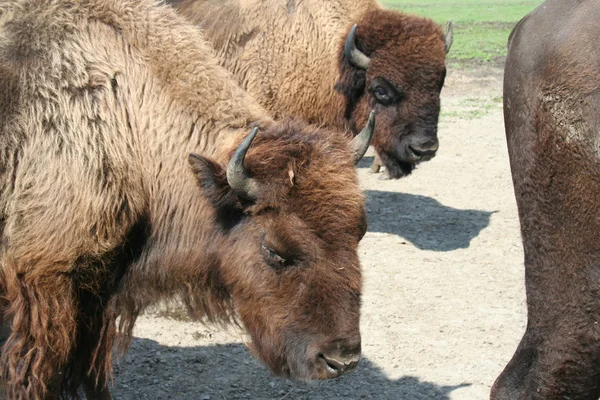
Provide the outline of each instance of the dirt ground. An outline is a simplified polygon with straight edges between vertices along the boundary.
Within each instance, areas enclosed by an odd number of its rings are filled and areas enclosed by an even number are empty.
[[[495,68],[470,71],[450,71],[443,94],[443,110],[439,128],[440,150],[433,160],[420,166],[410,177],[395,181],[384,181],[369,172],[370,156],[360,164],[359,174],[367,199],[369,230],[360,247],[365,279],[362,315],[363,359],[356,371],[338,380],[314,383],[294,382],[272,377],[267,369],[249,355],[242,343],[242,334],[234,329],[227,330],[178,319],[161,312],[148,313],[137,323],[134,342],[127,356],[117,364],[113,392],[117,399],[197,399],[202,400],[247,399],[446,399],[488,399],[490,386],[512,355],[524,330],[526,317],[523,276],[523,260],[517,215],[504,136],[501,102],[502,70]]]

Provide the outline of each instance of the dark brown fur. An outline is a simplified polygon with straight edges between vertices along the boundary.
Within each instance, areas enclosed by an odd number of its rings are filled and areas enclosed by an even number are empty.
[[[527,329],[513,357],[493,386],[491,396],[495,400],[550,399],[595,400],[600,397],[600,138],[598,131],[600,124],[600,53],[597,46],[599,9],[596,2],[587,0],[548,0],[519,23],[511,34],[505,77],[504,104],[507,140],[523,238],[528,317]]]
[[[356,246],[367,228],[362,200],[347,139],[293,120],[274,123],[260,106],[236,85],[219,65],[199,32],[166,7],[149,0],[17,0],[0,3],[0,105],[5,106],[0,117],[0,279],[4,322],[10,322],[12,331],[2,350],[1,377],[10,399],[77,398],[82,383],[89,398],[108,399],[113,345],[119,336],[123,351],[128,345],[137,316],[148,306],[169,299],[180,299],[194,318],[223,323],[236,320],[249,330],[255,354],[276,373],[306,379],[325,379],[330,375],[320,354],[329,354],[339,348],[352,352],[353,366],[360,351],[359,317],[361,276]],[[259,197],[253,202],[235,195],[227,183],[225,168],[235,148],[255,125],[261,129],[246,157],[246,167],[259,186]]]
[[[399,178],[410,173],[419,159],[407,148],[418,143],[437,142],[437,125],[440,108],[440,92],[443,86],[446,72],[445,63],[444,36],[439,26],[429,20],[395,12],[390,10],[377,10],[366,13],[358,20],[357,47],[372,59],[369,69],[365,71],[352,66],[348,63],[341,43],[339,53],[340,76],[337,87],[346,99],[344,117],[352,126],[354,131],[365,123],[370,109],[374,108],[378,112],[377,133],[372,142],[391,178]],[[396,104],[386,106],[378,103],[369,89],[374,79],[382,77],[404,93],[404,99]]]

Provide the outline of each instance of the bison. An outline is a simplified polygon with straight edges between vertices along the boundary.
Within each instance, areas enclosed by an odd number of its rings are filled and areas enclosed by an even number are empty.
[[[560,399],[595,400],[600,397],[600,137],[600,50],[598,46],[600,8],[595,0],[547,0],[517,24],[511,34],[504,80],[504,109],[507,141],[523,240],[528,318],[526,330],[514,355],[493,386],[491,396],[495,400],[534,399]]]
[[[249,349],[277,374],[303,379],[328,379],[355,368],[362,352],[359,325],[362,277],[356,248],[366,229],[364,202],[353,166],[368,148],[374,120],[351,142],[331,132],[293,120],[276,122],[219,67],[213,52],[196,27],[189,25],[169,7],[150,0],[4,0],[0,5],[0,283],[3,313],[11,323],[11,333],[2,350],[0,373],[10,399],[77,398],[82,385],[89,399],[109,399],[112,344],[128,345],[136,318],[149,306],[166,299],[179,299],[194,318],[220,322],[235,321],[246,327],[252,339]]]
[[[384,9],[374,0],[288,0],[244,1],[234,0],[167,0],[182,14],[201,27],[217,52],[220,63],[237,77],[239,84],[277,117],[292,115],[340,131],[352,130],[355,134],[367,119],[371,108],[378,111],[378,126],[372,143],[387,171],[389,177],[397,179],[411,173],[417,163],[431,159],[438,149],[437,126],[440,108],[440,94],[446,73],[445,57],[453,41],[451,28],[445,36],[441,28],[430,20]],[[379,172],[379,160],[373,170]]]

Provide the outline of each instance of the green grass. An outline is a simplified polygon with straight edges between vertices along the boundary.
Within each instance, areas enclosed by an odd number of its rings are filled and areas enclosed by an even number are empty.
[[[455,66],[459,65],[488,64],[503,60],[506,55],[506,43],[512,27],[525,15],[544,1],[542,0],[401,0],[381,0],[382,4],[387,7],[405,12],[428,17],[441,24],[445,24],[448,20],[452,20],[454,25],[454,42],[449,57],[449,62]]]

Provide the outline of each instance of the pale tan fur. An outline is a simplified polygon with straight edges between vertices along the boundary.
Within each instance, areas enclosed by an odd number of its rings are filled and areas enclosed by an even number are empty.
[[[140,216],[150,207],[150,215],[163,215],[159,208],[179,209],[200,224],[206,224],[206,207],[193,179],[180,179],[190,173],[185,155],[193,151],[223,159],[226,152],[247,133],[251,122],[268,122],[269,118],[214,60],[212,50],[193,27],[186,25],[174,12],[147,1],[20,0],[3,2],[0,6],[0,73],[16,81],[11,94],[22,102],[13,115],[5,116],[0,132],[1,164],[0,214],[4,222],[0,263],[11,313],[16,314],[13,326],[15,333],[7,343],[17,350],[7,356],[11,365],[37,365],[53,360],[33,378],[23,376],[18,370],[9,371],[12,396],[38,396],[54,372],[50,369],[65,364],[76,334],[77,307],[69,297],[76,290],[70,277],[80,257],[99,258],[119,245]],[[23,322],[19,309],[32,301],[40,303]],[[38,350],[23,355],[29,345]],[[29,380],[27,392],[18,388]],[[55,325],[45,333],[42,326]]]
[[[0,2],[0,285],[2,313],[12,318],[12,333],[4,346],[0,368],[10,399],[55,398],[59,393],[75,396],[80,382],[85,384],[88,394],[106,398],[117,316],[126,344],[138,314],[148,305],[173,296],[183,298],[194,317],[225,321],[235,312],[232,298],[239,296],[236,305],[258,348],[266,342],[275,350],[263,349],[258,355],[281,373],[287,362],[296,361],[291,367],[314,379],[320,372],[302,360],[287,360],[280,334],[299,320],[291,299],[290,292],[303,277],[288,276],[292,286],[282,288],[279,276],[266,265],[260,250],[260,234],[277,239],[285,229],[296,235],[300,230],[289,228],[289,220],[324,239],[328,253],[317,247],[311,254],[323,254],[315,264],[319,271],[307,287],[328,288],[317,293],[306,291],[307,302],[322,294],[334,299],[330,308],[319,302],[320,314],[327,317],[327,331],[340,335],[358,335],[360,272],[356,250],[365,215],[348,143],[333,134],[293,122],[276,124],[257,102],[247,95],[215,60],[215,54],[196,27],[189,25],[170,8],[150,0],[13,0]],[[239,199],[228,192],[223,170],[234,150],[254,125],[262,129],[245,160],[265,190],[252,208],[235,211],[252,222],[231,232],[220,224],[234,219],[219,217],[219,207],[239,208]],[[269,313],[253,305],[254,297],[271,299]],[[191,170],[187,154],[194,152],[206,158]],[[346,267],[343,275],[331,264],[340,262]],[[272,318],[284,308],[287,318]],[[211,167],[219,170],[202,181]],[[342,306],[345,295],[352,306]],[[289,170],[296,174],[291,186]],[[331,323],[340,320],[337,332]]]
[[[304,118],[310,122],[338,128],[343,125],[344,98],[333,88],[339,77],[338,52],[350,24],[366,12],[382,8],[376,0],[226,0],[217,2],[209,0],[173,0],[174,5],[192,21],[198,23],[215,48],[221,64],[235,75],[241,85],[277,118],[288,115]]]

